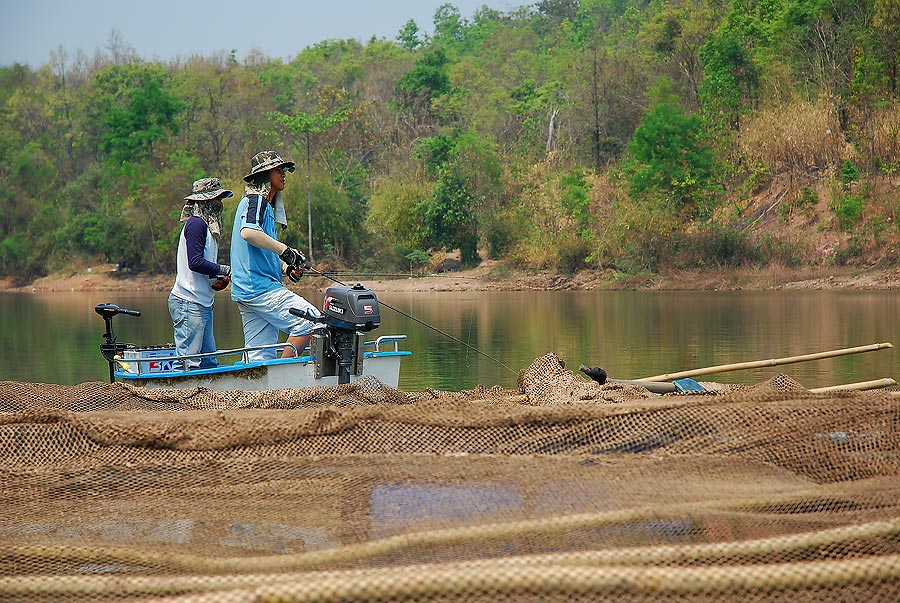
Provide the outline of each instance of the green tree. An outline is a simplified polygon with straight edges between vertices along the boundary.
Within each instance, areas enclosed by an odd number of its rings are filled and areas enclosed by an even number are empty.
[[[274,61],[267,61],[258,67],[257,75],[268,97],[272,99],[276,110],[282,112],[290,112],[296,104],[297,96],[297,91],[295,83],[296,76],[291,67],[285,65],[279,60]]]
[[[855,0],[788,0],[785,5],[778,27],[778,32],[793,60],[793,66],[797,74],[797,83],[804,88],[812,87],[812,91],[825,97],[839,100],[840,127],[846,131],[851,127],[846,99],[849,93],[854,70],[854,59],[863,40],[862,35],[872,18],[872,1],[859,2]]]
[[[324,254],[339,257],[356,256],[354,251],[362,242],[366,233],[360,228],[364,216],[360,216],[353,199],[346,190],[324,180],[318,180],[312,183],[312,217],[317,246]]]
[[[574,20],[580,7],[580,0],[541,0],[534,5],[539,13],[548,17],[561,20],[564,19]]]
[[[265,104],[270,100],[260,79],[253,73],[237,64],[233,55],[220,55],[212,57],[192,59],[173,79],[173,93],[183,100],[185,107],[181,117],[186,127],[182,128],[178,143],[181,148],[188,149],[202,161],[202,165],[213,174],[227,175],[233,159],[242,158],[240,165],[246,164],[246,159],[259,149],[251,141],[250,133],[257,129],[261,119],[260,110],[269,111],[274,106]]]
[[[642,38],[661,60],[665,75],[674,83],[689,107],[699,106],[700,86],[703,74],[703,68],[700,56],[700,50],[718,22],[721,3],[717,0],[674,0],[657,4],[659,10],[651,13],[650,17],[642,24]]]
[[[350,111],[350,105],[346,104],[327,113],[308,113],[300,111],[292,115],[287,115],[277,112],[271,113],[270,117],[287,128],[291,134],[300,138],[304,152],[306,168],[307,207],[308,245],[309,261],[314,261],[313,251],[311,161],[312,139],[314,135],[324,133],[346,119]]]
[[[94,80],[95,91],[93,108],[95,117],[103,126],[100,136],[100,147],[116,163],[149,157],[155,144],[179,130],[178,117],[185,105],[169,91],[167,74],[161,65],[136,62],[123,65],[114,65],[97,74]]]
[[[476,264],[478,257],[477,253],[478,235],[477,220],[473,207],[476,202],[468,188],[465,175],[453,165],[448,165],[441,168],[437,184],[432,199],[422,203],[418,210],[422,214],[429,238],[436,246],[451,249],[459,248],[463,264],[469,266]]]
[[[900,86],[898,79],[898,67],[900,67],[900,0],[874,0],[874,11],[872,24],[878,34],[879,46],[882,49],[889,79],[889,90],[896,95]]]
[[[414,20],[410,19],[405,24],[398,34],[396,39],[400,45],[407,50],[413,51],[423,45],[419,27]]]
[[[709,215],[713,196],[710,189],[714,182],[714,157],[710,148],[703,140],[702,120],[695,114],[686,114],[676,107],[666,102],[655,104],[641,121],[628,145],[628,155],[624,169],[629,178],[630,193],[636,197],[649,197],[657,200],[665,208],[674,213],[684,212],[690,217]]]
[[[404,254],[414,250],[424,251],[429,245],[428,236],[420,215],[417,211],[417,205],[424,200],[432,197],[434,185],[420,174],[413,173],[406,175],[394,175],[378,180],[375,184],[369,205],[370,210],[367,216],[367,222],[374,233],[388,245],[403,247]]]
[[[411,70],[398,79],[396,87],[402,103],[408,106],[420,102],[427,103],[436,96],[448,92],[450,88],[450,82],[447,72],[448,59],[446,54],[441,48],[428,48],[416,62]]]
[[[725,30],[714,33],[701,48],[700,57],[703,63],[704,72],[700,88],[700,95],[705,110],[710,114],[719,115],[724,126],[736,129],[739,124],[739,115],[746,102],[754,100],[760,84],[759,71],[746,51],[743,40],[739,33],[733,30]]]
[[[438,176],[432,196],[420,201],[416,210],[423,220],[427,239],[432,246],[450,249],[459,248],[463,264],[473,265],[478,262],[478,246],[482,232],[486,230],[492,233],[492,239],[497,242],[507,241],[499,218],[504,206],[502,171],[501,161],[493,146],[471,133],[464,133],[453,136],[440,136],[424,143],[421,155],[425,160],[430,172]]]
[[[435,42],[440,43],[452,44],[463,41],[465,38],[467,23],[462,17],[458,8],[451,4],[445,3],[438,7],[433,18],[433,22],[435,30],[434,37]]]

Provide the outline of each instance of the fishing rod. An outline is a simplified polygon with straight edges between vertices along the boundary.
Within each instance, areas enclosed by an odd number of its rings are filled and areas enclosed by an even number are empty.
[[[358,272],[350,271],[344,272],[334,271],[325,273],[317,271],[317,274],[324,276],[328,278],[333,277],[347,277],[370,278],[382,277],[403,278],[433,278],[439,275],[432,273],[427,274],[409,273],[394,273],[372,272]],[[465,276],[460,276],[441,274],[441,278],[452,278],[465,279]]]
[[[378,300],[379,305],[384,306],[405,317],[442,335],[487,358],[498,364],[512,373],[518,375],[518,373],[501,361],[442,330],[427,323],[413,316],[380,300]],[[307,264],[303,264],[300,268],[305,272],[310,272],[328,279],[342,286],[348,286],[347,284],[330,275],[313,268]],[[290,274],[293,267],[289,267],[288,273]],[[292,281],[295,278],[291,277]]]

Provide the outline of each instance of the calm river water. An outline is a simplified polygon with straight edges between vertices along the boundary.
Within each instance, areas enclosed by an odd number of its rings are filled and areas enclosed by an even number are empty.
[[[900,292],[777,292],[480,292],[378,293],[379,300],[480,350],[484,356],[382,305],[382,327],[370,335],[408,334],[404,347],[414,352],[401,368],[401,390],[465,390],[478,385],[516,387],[516,373],[544,354],[554,352],[575,372],[580,364],[604,367],[611,377],[631,379],[713,365],[790,356],[880,342],[900,343]],[[172,334],[166,303],[167,293],[90,293],[0,294],[0,380],[74,384],[107,379],[107,366],[98,351],[105,325],[92,308],[101,301],[141,311],[142,317],[118,316],[113,321],[119,341],[147,345],[171,342]],[[750,384],[783,372],[810,388],[888,377],[900,380],[896,348],[826,360],[707,376],[698,379]],[[243,344],[239,313],[227,295],[219,294],[215,311],[217,344],[221,348],[239,347]],[[306,297],[321,307],[322,292],[306,292]]]

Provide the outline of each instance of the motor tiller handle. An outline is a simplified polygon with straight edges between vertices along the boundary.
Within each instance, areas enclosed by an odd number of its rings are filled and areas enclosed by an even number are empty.
[[[325,319],[324,316],[320,316],[312,314],[308,310],[292,307],[288,309],[291,314],[312,322],[324,323]]]
[[[95,306],[95,311],[101,316],[105,318],[114,316],[118,314],[125,314],[138,317],[141,316],[141,311],[126,309],[111,303],[104,303]]]

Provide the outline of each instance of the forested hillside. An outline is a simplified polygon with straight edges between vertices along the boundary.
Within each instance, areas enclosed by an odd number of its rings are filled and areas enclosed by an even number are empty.
[[[284,63],[255,52],[240,62],[233,53],[161,63],[144,60],[116,33],[92,56],[59,49],[40,70],[20,65],[0,67],[0,274],[25,280],[69,267],[108,261],[133,272],[173,272],[180,208],[193,180],[213,174],[237,194],[225,206],[229,228],[253,152],[272,148],[298,162],[286,192],[290,225],[282,239],[307,250],[307,199],[311,199],[313,258],[363,271],[406,271],[426,268],[435,252],[458,249],[466,265],[490,256],[511,267],[569,273],[585,268],[610,270],[626,275],[708,267],[897,262],[900,148],[898,57],[900,53],[900,0],[543,0],[507,13],[483,8],[469,16],[447,3],[435,12],[432,36],[410,20],[394,39],[324,40]],[[227,236],[219,252],[228,257]]]

